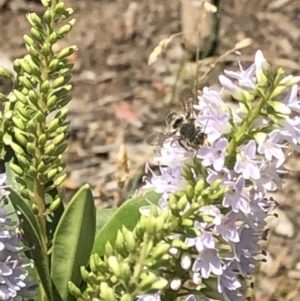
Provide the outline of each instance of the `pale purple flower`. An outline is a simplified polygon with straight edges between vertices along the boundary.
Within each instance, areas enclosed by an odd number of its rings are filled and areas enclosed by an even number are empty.
[[[237,212],[241,211],[245,213],[250,213],[250,208],[248,200],[246,195],[243,191],[245,184],[245,180],[244,178],[240,176],[235,183],[233,182],[227,193],[226,193],[224,198],[222,204],[225,207],[231,207],[233,212]]]
[[[242,66],[240,60],[238,60],[239,67],[240,71],[239,72],[233,71],[224,70],[224,73],[228,76],[237,80],[240,87],[241,87],[249,91],[251,91],[255,89],[256,82],[255,73],[255,64],[250,65],[245,71]]]
[[[236,224],[237,213],[231,211],[225,215],[222,220],[222,222],[221,224],[216,226],[215,229],[218,234],[220,234],[225,241],[238,242],[240,240]]]
[[[208,171],[208,175],[207,180],[206,178],[207,183],[211,184],[217,180],[221,180],[222,183],[226,185],[231,181],[232,177],[231,173],[232,173],[229,169],[225,168],[219,171],[216,171],[212,169],[208,168],[207,171]]]
[[[298,97],[298,85],[293,85],[289,90],[286,96],[283,100],[283,103],[287,105],[291,110],[295,112],[300,113],[300,100],[299,102],[297,95]]]
[[[212,144],[222,136],[222,134],[230,132],[229,115],[228,113],[224,113],[222,114],[217,116],[213,116],[203,115],[198,117],[197,120],[198,123],[201,124],[204,129],[204,131],[207,135],[207,138],[208,142]]]
[[[258,231],[264,229],[264,227],[268,224],[265,220],[268,215],[269,208],[274,207],[274,202],[267,202],[269,201],[260,194],[262,193],[258,193],[254,190],[253,190],[250,195],[251,200],[250,205],[250,213],[239,213],[239,216],[240,220],[244,221],[244,223],[250,226],[254,231]]]
[[[234,167],[234,171],[237,173],[242,174],[245,180],[246,179],[258,179],[260,178],[260,174],[259,169],[256,158],[256,145],[254,140],[250,140],[242,151],[238,152],[236,159],[236,163]]]
[[[279,143],[281,139],[281,132],[278,130],[274,130],[268,134],[263,135],[263,137],[261,134],[262,139],[259,139],[258,143],[258,147],[257,149],[258,153],[263,154],[268,161],[271,161],[273,157],[279,160],[285,159],[285,156],[283,152],[282,148],[286,147],[286,146]]]
[[[37,284],[31,281],[26,268],[28,265],[25,260],[19,253],[25,249],[20,245],[20,241],[16,231],[16,223],[11,220],[6,213],[5,208],[0,208],[0,284],[0,300],[18,301],[28,297],[29,298],[33,298],[37,292]],[[1,190],[5,190],[5,186],[3,186],[6,179],[6,175],[0,174]],[[1,193],[2,197],[7,197],[10,193]]]
[[[201,159],[202,159],[202,165],[205,166],[213,165],[214,169],[217,171],[221,171],[224,165],[227,146],[228,142],[226,138],[222,138],[214,143],[213,146],[204,147],[199,149],[197,153],[197,157]]]
[[[239,262],[241,260],[242,256],[251,257],[253,257],[253,255],[257,255],[260,251],[259,244],[258,246],[259,238],[259,237],[256,232],[252,229],[245,226],[244,226],[239,229],[240,242],[233,244],[233,249],[235,256],[235,257]]]
[[[190,237],[186,238],[185,242],[188,247],[190,247],[195,246],[198,252],[200,252],[206,248],[211,249],[215,248],[215,242],[212,233],[204,230],[200,236],[196,237]],[[200,223],[199,222],[195,222],[195,228],[200,228],[197,224],[199,225]]]
[[[191,153],[181,146],[178,141],[166,141],[163,146],[163,148],[161,148],[160,155],[154,157],[153,162],[156,163],[161,166],[168,166],[172,167],[177,166],[181,163],[186,163],[187,160],[191,159]]]
[[[279,175],[288,173],[288,172],[282,165],[284,162],[281,160],[274,160],[274,159],[271,161],[266,161],[261,164],[260,168],[260,172],[261,176],[260,178],[256,180],[252,180],[253,185],[256,190],[260,192],[265,193],[269,191],[274,191],[283,186],[284,181],[281,176]]]
[[[223,272],[221,261],[217,253],[217,249],[203,249],[205,250],[201,251],[199,255],[195,261],[193,267],[193,272],[200,273],[203,278],[209,278],[211,273],[215,275],[221,275]]]
[[[212,88],[205,87],[203,90],[202,95],[198,96],[199,104],[195,105],[194,106],[195,109],[201,111],[201,115],[217,115],[221,114],[225,111],[227,110],[227,106],[224,102],[221,97],[221,93],[217,91]]]
[[[220,211],[217,207],[218,206],[212,205],[207,205],[209,206],[204,206],[199,209],[199,212],[204,215],[208,215],[212,217],[213,217],[213,219],[211,223],[215,225],[220,225],[222,221],[222,215]]]
[[[237,270],[237,265],[235,260],[230,262],[223,267],[223,273],[218,278],[218,292],[222,293],[226,290],[235,291],[241,288],[242,286],[237,276],[239,274],[235,271]]]

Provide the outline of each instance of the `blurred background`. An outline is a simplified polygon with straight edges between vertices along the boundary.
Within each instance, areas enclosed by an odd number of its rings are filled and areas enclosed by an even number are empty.
[[[214,14],[212,6],[203,7],[201,0],[64,0],[65,4],[75,10],[76,25],[67,38],[56,45],[55,52],[66,46],[76,44],[79,48],[78,53],[68,58],[74,63],[72,100],[69,105],[71,123],[68,154],[68,178],[64,184],[70,196],[84,183],[88,182],[92,187],[98,207],[111,207],[121,203],[139,187],[144,171],[145,162],[153,156],[156,149],[146,144],[145,139],[152,131],[165,131],[164,118],[171,109],[181,109],[179,98],[180,91],[185,87],[202,89],[205,85],[219,88],[218,77],[224,69],[237,69],[237,55],[232,50],[237,43],[247,38],[252,38],[252,44],[240,50],[242,63],[246,68],[252,62],[256,50],[261,49],[268,61],[276,67],[283,67],[286,72],[299,75],[300,67],[300,0],[216,0],[209,2],[219,9]],[[285,189],[274,196],[281,206],[277,213],[279,217],[270,219],[270,241],[262,247],[268,251],[267,263],[262,264],[255,278],[256,301],[300,301],[300,229],[299,160],[294,156],[287,164],[292,170]],[[11,70],[13,60],[26,54],[23,35],[29,32],[29,24],[26,19],[26,13],[33,11],[41,15],[44,10],[39,0],[0,0],[0,65]],[[149,67],[148,62],[149,56],[161,41],[168,41],[165,48],[156,48],[158,55]],[[0,91],[6,93],[10,92],[10,84],[0,79]]]

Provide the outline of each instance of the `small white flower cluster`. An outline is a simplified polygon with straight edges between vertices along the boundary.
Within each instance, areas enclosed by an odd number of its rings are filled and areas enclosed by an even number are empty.
[[[213,218],[211,223],[194,220],[194,228],[199,229],[199,236],[185,238],[186,245],[197,252],[197,256],[183,256],[181,265],[182,269],[189,271],[190,278],[197,285],[204,283],[206,278],[215,279],[217,283],[217,292],[219,298],[228,301],[244,301],[245,297],[238,276],[248,277],[252,274],[255,267],[261,260],[257,255],[262,254],[258,244],[260,239],[265,239],[267,235],[265,219],[277,205],[274,200],[266,197],[267,193],[282,187],[283,181],[280,175],[287,172],[283,165],[289,153],[284,151],[289,147],[295,150],[300,150],[300,118],[292,113],[300,111],[300,103],[297,97],[299,78],[291,77],[282,78],[277,84],[281,92],[275,95],[276,87],[270,96],[263,94],[264,86],[268,80],[267,73],[269,67],[261,51],[257,51],[254,63],[245,71],[240,64],[239,72],[224,71],[227,76],[220,76],[220,81],[224,89],[228,90],[235,99],[239,101],[240,109],[235,112],[222,100],[222,93],[210,88],[204,88],[202,95],[198,97],[199,103],[194,107],[200,112],[195,121],[201,126],[207,135],[208,145],[195,150],[187,150],[176,141],[166,141],[160,153],[154,160],[160,167],[161,175],[153,175],[152,179],[146,182],[145,189],[151,188],[162,195],[158,205],[161,211],[167,208],[170,195],[186,187],[188,183],[182,176],[182,169],[188,162],[191,166],[196,157],[207,171],[206,184],[211,184],[218,180],[228,189],[220,202],[201,207],[200,212]],[[160,300],[160,294],[155,294],[152,299],[140,297],[138,300]],[[227,245],[226,252],[219,250],[220,242]],[[186,300],[196,300],[197,295],[189,295]],[[196,182],[201,178],[195,174]],[[254,100],[261,98],[254,106]]]

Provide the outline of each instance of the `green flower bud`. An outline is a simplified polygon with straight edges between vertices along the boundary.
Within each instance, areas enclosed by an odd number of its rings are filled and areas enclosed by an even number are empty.
[[[33,38],[34,39],[41,44],[43,44],[45,42],[43,34],[37,29],[34,27],[32,27],[31,30],[31,34]]]
[[[154,250],[151,254],[153,259],[158,260],[162,259],[162,257],[166,255],[167,254],[168,254],[170,247],[170,245],[166,243],[160,243]]]
[[[71,8],[67,8],[63,13],[62,11],[61,18],[63,20],[64,20],[70,17],[74,12],[75,11]]]
[[[114,290],[105,282],[101,282],[100,285],[100,297],[104,299],[106,301],[115,301],[116,299],[115,300]]]
[[[16,154],[24,155],[25,151],[24,153],[24,149],[17,144],[13,142],[11,142],[10,145]]]
[[[50,205],[49,208],[51,212],[55,212],[59,207],[61,204],[61,200],[60,198],[56,198]]]
[[[45,162],[41,162],[41,164],[40,162],[37,168],[38,173],[42,173],[41,174],[45,172],[47,168],[45,164],[43,163]]]
[[[38,138],[38,145],[39,147],[43,147],[47,141],[47,137],[46,134],[41,134]]]
[[[19,101],[25,104],[27,104],[27,99],[25,95],[24,95],[19,91],[14,89],[13,92],[17,99]]]
[[[26,157],[22,155],[17,154],[16,156],[17,156],[18,161],[22,167],[27,168],[28,168],[29,165],[30,167],[30,164]]]
[[[27,18],[31,25],[35,27],[42,28],[42,21],[40,17],[35,13],[28,13],[27,16]]]
[[[50,122],[49,123],[47,127],[47,132],[52,133],[56,131],[58,129],[60,121],[60,120],[56,118],[54,119]]]
[[[188,199],[187,199],[186,195],[185,195],[181,197],[178,202],[177,205],[178,210],[181,212],[185,209],[188,203]]]
[[[75,19],[72,19],[72,20],[68,22],[68,23],[64,25],[60,28],[58,29],[57,34],[59,38],[60,39],[64,38],[70,31],[75,23]]]
[[[92,272],[96,272],[100,271],[99,266],[100,268],[103,263],[98,254],[92,254],[90,257],[90,262],[89,260],[90,266],[90,268]]]
[[[37,94],[34,90],[30,90],[28,93],[28,97],[30,101],[33,105],[37,106],[39,96]]]
[[[35,116],[37,121],[40,123],[44,123],[46,119],[46,117],[43,112],[39,111],[38,111]]]
[[[77,299],[79,299],[82,295],[80,289],[70,281],[68,281],[68,288],[71,294]]]
[[[44,7],[48,7],[48,9],[51,5],[52,1],[50,0],[41,0],[41,2]]]
[[[73,45],[75,46],[70,46],[63,49],[56,55],[57,59],[60,59],[61,60],[66,58],[77,51],[78,50],[77,46]]]
[[[36,177],[37,176],[37,172],[36,168],[31,165],[30,164],[28,171],[27,169],[28,174],[32,177]]]
[[[44,42],[42,47],[41,52],[44,56],[48,56],[52,54],[53,54],[52,45],[47,42],[48,43]]]
[[[299,83],[300,81],[300,76],[296,76],[290,75],[282,79],[279,83],[280,85],[284,85],[285,87],[289,87]]]
[[[9,165],[10,167],[13,171],[15,173],[19,176],[23,176],[24,172],[24,171],[20,166],[13,163],[10,163]]]
[[[19,80],[23,86],[29,90],[32,90],[33,89],[33,85],[32,84],[28,78],[24,76],[20,76],[19,79]]]
[[[0,67],[0,76],[4,78],[5,79],[12,80],[13,78],[13,76],[11,72],[5,68],[4,67]]]
[[[54,32],[52,32],[49,37],[49,40],[50,44],[54,45],[58,40],[58,37],[56,33]]]
[[[5,133],[3,137],[3,141],[5,145],[10,145],[12,142],[12,136],[6,132]]]
[[[148,272],[147,271],[147,276],[144,272],[142,276],[143,278],[139,284],[139,288],[144,291],[150,291],[153,285],[157,279],[157,276],[155,274]]]
[[[66,134],[62,133],[58,135],[52,140],[54,141],[52,141],[54,145],[58,145],[62,143],[65,139],[65,135]]]
[[[121,253],[123,251],[124,247],[124,239],[122,233],[119,231],[118,230],[117,236],[115,240],[115,249],[119,252]]]
[[[131,295],[126,293],[127,294],[122,295],[120,301],[132,301],[132,296]]]
[[[269,101],[268,103],[275,111],[275,112],[286,115],[290,115],[291,113],[291,109],[287,106],[281,102],[277,101]]]
[[[88,278],[89,273],[84,266],[81,266],[80,269],[80,273],[82,278],[86,283]]]
[[[284,86],[276,86],[272,93],[270,97],[270,99],[272,99],[276,97],[286,90],[287,88]]]
[[[126,242],[125,247],[126,249],[129,253],[135,250],[136,250],[136,241],[133,233],[126,228],[124,227],[122,227],[122,230],[123,236]]]
[[[35,214],[33,215],[38,215],[39,213],[39,209],[37,205],[33,203],[31,206],[32,212]]]
[[[27,142],[28,142],[28,138],[25,133],[19,130],[18,128],[14,127],[15,137],[19,144],[22,145],[26,146]]]
[[[128,283],[129,283],[132,276],[132,275],[129,264],[126,262],[121,262],[120,265],[120,269],[122,277],[122,280]]]
[[[33,46],[34,45],[34,41],[31,37],[26,34],[23,36],[23,38],[25,42],[28,46]]]
[[[108,256],[110,256],[114,254],[114,249],[111,244],[110,242],[107,242],[105,246],[105,254]]]
[[[55,14],[61,15],[60,14],[65,10],[64,8],[65,4],[62,2],[58,2],[55,7],[54,10]]]
[[[154,282],[153,284],[151,288],[151,289],[156,290],[161,290],[165,288],[168,285],[168,281],[165,279],[161,278]]]
[[[61,76],[57,78],[53,81],[52,86],[52,88],[55,89],[60,87],[64,84],[65,78],[62,76]]]
[[[146,233],[147,233],[151,236],[156,234],[156,217],[152,216],[148,216],[146,220],[145,221],[145,229]]]
[[[215,180],[213,183],[212,183],[210,187],[212,191],[214,191],[220,189],[220,184],[221,186],[222,180],[220,179]]]
[[[60,61],[56,58],[55,58],[50,62],[49,67],[49,69],[51,72],[56,71],[59,66]]]
[[[49,156],[54,154],[55,150],[56,150],[56,146],[53,144],[51,144],[45,148],[45,152],[44,153],[45,155],[49,155]]]
[[[203,179],[200,179],[197,183],[194,189],[195,193],[196,196],[201,195],[201,194],[205,187],[205,183]]]
[[[193,221],[193,220],[186,218],[182,220],[182,225],[188,227],[193,227],[194,222]]]
[[[28,142],[26,146],[26,150],[29,155],[34,156],[35,156],[36,150],[34,144],[33,144],[29,142]]]
[[[50,85],[48,80],[45,80],[42,84],[40,89],[42,93],[48,94],[46,93],[48,93],[50,89]]]
[[[39,67],[31,60],[29,63],[31,70],[31,74],[35,75],[39,77],[41,74]]]
[[[61,186],[63,182],[64,182],[67,177],[67,174],[63,174],[63,175],[54,180],[54,186],[57,187]],[[127,243],[128,245],[128,242]]]
[[[53,168],[47,172],[46,176],[48,180],[52,180],[57,174],[58,172],[57,168]]]
[[[50,96],[47,100],[47,106],[50,110],[54,108],[55,108],[55,106],[57,102],[57,97],[54,95]]]
[[[21,130],[25,130],[26,127],[25,126],[24,122],[19,118],[15,116],[11,118],[13,119],[12,120],[14,124],[17,128]]]
[[[121,277],[121,272],[119,263],[116,257],[114,256],[109,256],[107,262],[110,269],[117,277]]]
[[[52,12],[51,10],[46,10],[43,16],[43,19],[46,24],[50,25],[53,19]]]

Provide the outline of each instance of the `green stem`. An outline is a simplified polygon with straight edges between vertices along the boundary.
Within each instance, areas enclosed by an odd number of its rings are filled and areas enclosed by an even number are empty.
[[[229,161],[230,161],[231,157],[235,154],[236,150],[237,147],[242,144],[242,143],[245,139],[246,134],[254,120],[259,116],[262,110],[271,97],[273,90],[274,89],[270,89],[266,96],[262,95],[260,103],[253,109],[247,112],[250,114],[247,117],[242,123],[235,134],[234,133],[234,138],[229,142],[228,149],[227,148]]]

